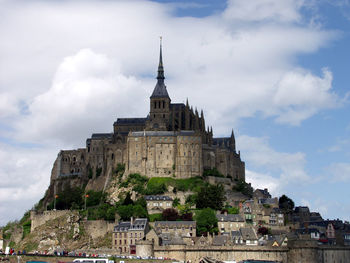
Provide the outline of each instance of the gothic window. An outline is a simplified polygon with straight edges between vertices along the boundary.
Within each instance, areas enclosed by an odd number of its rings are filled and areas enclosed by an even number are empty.
[[[165,108],[165,101],[163,101],[163,108]]]
[[[111,158],[113,161],[114,157],[114,153],[111,154]]]
[[[156,108],[156,102],[154,102],[154,108]]]
[[[165,118],[165,114],[163,114],[163,118]]]
[[[162,107],[161,106],[160,103],[162,102],[158,101],[158,108]]]

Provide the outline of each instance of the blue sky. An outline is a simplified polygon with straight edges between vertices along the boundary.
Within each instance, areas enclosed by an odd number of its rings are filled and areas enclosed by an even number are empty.
[[[51,168],[59,150],[84,147],[85,139],[94,132],[110,132],[117,117],[146,116],[148,109],[148,98],[153,88],[158,56],[159,35],[163,35],[163,53],[167,87],[173,102],[184,102],[187,97],[193,106],[204,110],[207,124],[213,126],[215,136],[228,136],[233,127],[242,158],[246,163],[246,178],[255,187],[268,187],[273,195],[287,194],[299,205],[309,205],[312,211],[320,211],[324,218],[339,218],[350,221],[350,200],[348,192],[350,184],[350,125],[348,92],[350,55],[350,2],[346,0],[330,1],[278,0],[180,1],[18,1],[0,0],[0,33],[2,37],[0,51],[0,225],[20,217],[42,197],[49,183]]]

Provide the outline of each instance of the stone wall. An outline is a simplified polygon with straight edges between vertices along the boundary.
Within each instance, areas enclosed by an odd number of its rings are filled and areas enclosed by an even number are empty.
[[[288,249],[284,248],[251,247],[245,246],[236,246],[232,247],[220,246],[209,246],[203,247],[187,246],[183,246],[179,245],[177,246],[159,246],[154,248],[154,253],[156,257],[167,257],[182,261],[186,261],[191,260],[191,262],[198,262],[203,257],[208,257],[224,261],[234,260],[239,261],[246,259],[269,260],[273,260],[278,261],[287,262],[287,255]]]
[[[69,210],[49,210],[51,211],[47,211],[41,212],[31,211],[30,215],[31,221],[31,232],[35,230],[38,226],[45,224],[47,221],[52,220],[65,215],[72,212]]]
[[[109,232],[113,232],[113,228],[115,224],[114,222],[110,222],[102,220],[91,220],[87,221],[83,221],[84,228],[86,232],[87,233],[93,238],[91,239],[96,239],[96,238],[104,236],[105,234]]]
[[[350,262],[350,248],[344,247],[336,247],[332,246],[328,247],[281,247],[263,247],[259,246],[255,247],[241,246],[205,246],[207,247],[189,246],[178,245],[176,246],[154,246],[154,256],[159,257],[167,257],[186,262],[186,261],[191,260],[191,262],[198,262],[203,257],[208,257],[224,261],[234,260],[239,261],[249,259],[278,261],[286,263],[298,263],[302,262],[313,263],[327,263],[331,262],[338,263],[343,263]]]
[[[127,162],[126,167],[127,173],[139,173],[146,176],[151,177],[155,176],[160,177],[171,177],[174,175],[178,178],[187,178],[202,175],[202,152],[201,137],[195,134],[183,135],[172,132],[147,132],[142,133],[138,132],[130,133],[127,142]]]

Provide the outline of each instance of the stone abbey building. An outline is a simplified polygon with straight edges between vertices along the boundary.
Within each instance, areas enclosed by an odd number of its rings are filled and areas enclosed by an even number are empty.
[[[150,97],[150,109],[146,118],[118,118],[113,125],[113,132],[93,134],[86,142],[86,148],[71,150],[60,151],[54,165],[51,180],[72,176],[85,180],[109,176],[118,163],[125,164],[126,173],[139,173],[148,177],[167,177],[185,178],[203,175],[203,170],[215,168],[225,176],[235,179],[245,179],[245,164],[241,160],[239,151],[237,154],[233,130],[230,137],[214,138],[212,128],[206,128],[203,111],[199,114],[193,107],[183,103],[172,103],[164,82],[164,73],[162,57],[162,48],[160,45],[160,55],[156,85]]]

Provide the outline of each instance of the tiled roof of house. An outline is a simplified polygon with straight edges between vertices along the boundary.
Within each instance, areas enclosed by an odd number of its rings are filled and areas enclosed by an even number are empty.
[[[227,222],[244,222],[244,221],[243,217],[239,214],[217,214],[216,216],[218,220],[218,221]]]
[[[146,228],[147,222],[148,221],[147,218],[138,218],[136,219],[135,219],[131,225],[129,230],[144,230]]]
[[[253,228],[249,227],[250,228],[240,228],[240,230],[243,240],[256,240],[258,239],[256,234]]]
[[[173,199],[172,198],[168,196],[158,195],[147,195],[143,197],[145,198],[144,199],[147,201],[157,200],[158,202],[158,200],[165,201],[173,201]]]
[[[174,227],[178,228],[184,226],[189,226],[196,227],[196,221],[156,221],[154,226],[156,227],[154,228],[163,227],[167,227],[171,228]]]

